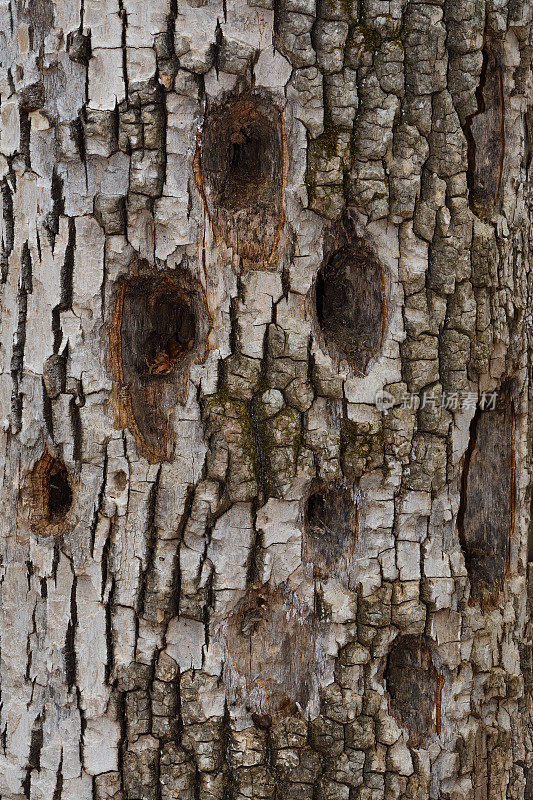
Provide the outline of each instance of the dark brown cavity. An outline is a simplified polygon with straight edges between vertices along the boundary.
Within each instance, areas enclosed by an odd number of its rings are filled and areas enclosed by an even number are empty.
[[[316,662],[315,655],[317,626],[312,610],[302,603],[283,595],[280,589],[272,591],[267,587],[250,590],[229,617],[226,632],[229,659],[225,667],[231,672],[227,677],[230,686],[236,683],[231,676],[232,669],[239,675],[235,692],[239,699],[256,714],[268,714],[275,718],[287,716],[305,710],[312,694]],[[245,689],[242,688],[242,678],[245,678]]]
[[[440,697],[442,680],[434,665],[428,643],[423,635],[403,635],[395,640],[390,651],[385,672],[386,685],[390,696],[390,711],[401,726],[406,728],[409,733],[409,744],[416,747],[433,735],[440,732]]]
[[[511,401],[502,394],[495,409],[477,409],[471,424],[469,445],[466,453],[462,477],[461,498],[458,516],[458,530],[471,587],[471,600],[490,606],[496,604],[508,569],[510,539],[514,523],[515,488],[513,441],[514,415]]]
[[[378,352],[381,346],[386,312],[383,271],[374,253],[362,238],[349,245],[342,246],[331,254],[318,273],[314,289],[316,316],[327,348],[333,355],[348,362],[356,372],[363,374],[369,362]]]
[[[185,399],[190,365],[204,352],[208,326],[205,306],[200,288],[187,272],[172,276],[165,273],[157,275],[140,275],[131,278],[120,287],[111,332],[111,347],[113,366],[120,385],[118,396],[120,424],[129,427],[135,435],[142,452],[153,462],[171,457],[172,446],[169,417],[173,407]]]
[[[29,485],[30,491],[30,521],[33,531],[41,535],[56,535],[64,532],[73,501],[73,493],[67,468],[62,460],[54,457],[45,452],[34,467],[30,475]]]
[[[306,502],[304,516],[303,559],[305,563],[312,563],[316,575],[326,577],[333,568],[353,552],[357,536],[358,513],[356,500],[352,489],[343,485],[319,485],[313,489]]]
[[[125,471],[119,469],[114,475],[114,484],[116,488],[120,491],[122,491],[127,487],[128,477]]]
[[[73,497],[65,465],[61,462],[56,460],[47,474],[47,486],[49,513],[49,518],[52,523],[57,523],[64,519],[71,506]]]
[[[483,220],[490,219],[494,212],[498,211],[501,201],[505,156],[505,103],[502,44],[487,34],[483,50],[483,60],[480,83],[476,92],[478,110],[466,120],[465,131],[468,147],[468,165],[467,178],[469,189],[469,201],[471,209]]]
[[[231,96],[207,111],[201,142],[201,174],[199,178],[214,225],[230,246],[246,259],[268,259],[276,245],[282,218],[283,144],[280,112],[273,103],[260,95],[247,93],[237,96]]]

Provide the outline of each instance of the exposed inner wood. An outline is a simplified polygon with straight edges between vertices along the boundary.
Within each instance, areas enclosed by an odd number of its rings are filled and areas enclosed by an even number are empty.
[[[416,747],[427,741],[432,735],[440,730],[440,695],[442,686],[439,674],[434,666],[428,642],[423,635],[414,635],[406,634],[395,639],[389,654],[385,674],[387,689],[390,696],[390,710],[401,726],[408,730],[410,745]]]
[[[73,503],[73,491],[67,469],[63,461],[45,452],[35,465],[29,477],[29,489],[30,521],[34,532],[40,535],[58,535],[65,532],[68,515]]]
[[[382,269],[375,255],[365,241],[360,239],[350,245],[346,245],[333,252],[318,273],[315,286],[315,299],[316,315],[327,346],[340,358],[346,360],[358,373],[364,373],[370,360],[379,352],[383,336],[385,303],[384,296],[384,285]]]
[[[173,444],[169,422],[169,415],[176,404],[185,399],[190,365],[204,353],[207,333],[207,316],[201,291],[195,281],[185,273],[174,274],[138,275],[123,283],[118,294],[111,331],[111,357],[121,390],[118,394],[119,424],[129,426],[136,436],[141,450],[152,460],[170,458]]]
[[[262,95],[245,93],[241,95],[230,95],[222,103],[213,105],[207,112],[201,140],[201,175],[207,206],[215,227],[232,247],[244,258],[255,260],[268,260],[276,244],[282,219],[282,191],[284,175],[282,124],[280,112],[272,102]]]
[[[492,606],[497,603],[508,566],[510,542],[514,524],[515,487],[514,470],[513,420],[514,416],[512,403],[503,393],[495,410],[478,408],[472,421],[469,447],[466,453],[462,478],[461,500],[457,524],[471,587],[471,600]]]
[[[274,718],[304,712],[311,697],[314,682],[317,678],[316,651],[317,622],[312,611],[302,602],[280,589],[273,591],[266,586],[251,589],[237,605],[228,620],[226,631],[228,658],[226,666],[228,684],[231,688],[230,697],[245,702],[254,713],[269,714]]]
[[[343,558],[347,559],[353,551],[357,536],[358,516],[357,505],[352,488],[342,485],[326,485],[320,484],[313,489],[306,502],[304,517],[303,556],[305,561],[313,564],[315,574],[327,577],[331,571]]]
[[[467,120],[466,132],[467,136],[469,169],[467,174],[469,190],[469,202],[472,209],[481,219],[490,219],[493,213],[497,211],[501,202],[501,192],[505,159],[506,136],[505,125],[506,102],[505,98],[501,43],[491,36],[486,36],[483,51],[483,62],[480,81],[476,94],[479,110]]]

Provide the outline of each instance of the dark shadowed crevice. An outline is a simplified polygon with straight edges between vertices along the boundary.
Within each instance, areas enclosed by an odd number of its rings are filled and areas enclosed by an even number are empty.
[[[62,800],[63,786],[63,749],[61,749],[61,754],[57,772],[56,783],[53,795],[52,800]]]
[[[52,170],[51,187],[52,210],[48,213],[44,222],[44,227],[47,233],[51,248],[53,253],[56,239],[59,232],[59,221],[62,214],[64,214],[63,180],[55,168]]]
[[[64,652],[66,679],[69,691],[76,685],[77,669],[75,645],[75,640],[76,630],[78,622],[76,594],[77,586],[77,577],[73,574],[73,581],[71,590],[70,605],[70,616],[65,637]]]
[[[41,385],[42,385],[43,401],[43,418],[49,438],[53,441],[54,439],[54,435],[53,414],[52,403],[49,394],[48,394],[44,380],[42,380]]]
[[[31,124],[28,112],[26,108],[20,105],[19,111],[20,140],[19,149],[28,170],[31,170],[30,138],[31,134]]]
[[[70,309],[72,305],[73,283],[74,259],[76,244],[76,227],[74,217],[68,217],[68,240],[62,265],[60,275],[60,308],[62,311]]]
[[[26,798],[30,799],[31,795],[31,775],[32,771],[40,771],[41,762],[41,752],[43,745],[43,718],[40,714],[33,724],[31,733],[30,748],[26,770],[26,774],[22,784],[23,791]]]
[[[28,243],[25,242],[22,249],[21,258],[20,277],[18,291],[18,307],[17,326],[14,334],[10,369],[12,380],[11,410],[13,428],[18,431],[22,423],[22,411],[23,397],[19,390],[21,380],[23,375],[24,357],[26,338],[28,295],[33,292],[32,261]]]
[[[2,214],[4,229],[1,246],[1,280],[4,284],[7,279],[9,264],[9,259],[13,249],[15,234],[14,226],[15,224],[13,210],[13,197],[14,173],[10,171],[8,177],[4,178],[1,184],[2,204]]]

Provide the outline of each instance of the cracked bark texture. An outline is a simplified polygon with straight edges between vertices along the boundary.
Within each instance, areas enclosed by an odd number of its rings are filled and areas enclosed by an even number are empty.
[[[0,792],[3,800],[423,800],[496,800],[533,797],[530,608],[533,586],[527,543],[530,512],[531,192],[531,6],[524,0],[4,0],[0,2],[1,323]],[[456,392],[471,399],[462,409],[440,404]],[[496,391],[499,408],[483,410],[479,397]],[[377,409],[374,396],[384,391],[391,401]]]

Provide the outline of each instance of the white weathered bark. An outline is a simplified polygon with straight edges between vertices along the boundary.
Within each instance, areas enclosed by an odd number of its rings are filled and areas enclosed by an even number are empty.
[[[530,462],[531,144],[531,5],[525,0],[221,0],[3,0],[0,4],[0,151],[2,218],[0,357],[1,456],[0,797],[6,800],[169,800],[378,800],[395,798],[491,800],[531,797],[531,633],[527,600]],[[482,409],[482,394],[495,392],[496,408]]]

